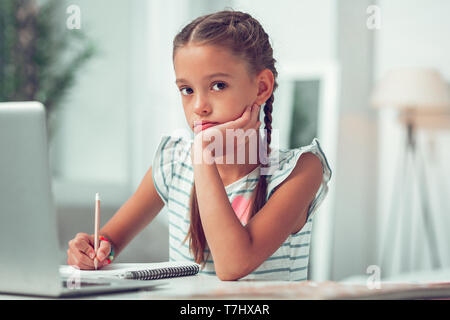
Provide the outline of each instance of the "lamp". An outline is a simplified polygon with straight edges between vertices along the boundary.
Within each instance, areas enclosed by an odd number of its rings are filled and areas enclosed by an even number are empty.
[[[406,126],[407,133],[405,147],[401,155],[403,159],[398,159],[394,184],[394,192],[404,192],[405,188],[412,185],[408,182],[411,177],[408,173],[408,157],[410,153],[413,160],[413,165],[417,166],[421,200],[421,208],[424,224],[425,232],[428,239],[433,269],[441,266],[436,239],[429,209],[429,199],[425,176],[425,161],[420,159],[420,155],[416,143],[415,135],[418,128],[431,129],[450,129],[450,94],[448,84],[443,80],[438,71],[430,68],[397,68],[389,71],[377,84],[371,98],[371,105],[376,108],[393,108],[398,110],[398,119],[402,125]],[[389,222],[393,217],[399,219],[399,214],[395,216],[399,198],[397,194],[392,196],[391,209],[387,216],[388,220],[386,238],[382,246],[381,259],[385,259],[388,247],[392,245],[391,236],[395,236],[391,230],[396,225]],[[404,188],[398,189],[398,183],[403,183]]]

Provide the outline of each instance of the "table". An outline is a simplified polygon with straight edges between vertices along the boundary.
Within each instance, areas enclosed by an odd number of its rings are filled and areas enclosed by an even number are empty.
[[[166,283],[156,287],[145,290],[74,297],[70,299],[123,300],[171,300],[178,299],[187,300],[196,299],[200,300],[217,299],[321,299],[336,298],[336,288],[341,293],[350,293],[354,296],[360,292],[367,293],[366,282],[368,275],[345,279],[339,283],[330,281],[322,282],[307,281],[301,282],[275,281],[256,281],[252,280],[230,281],[221,281],[216,276],[199,274],[194,276],[165,279]],[[388,284],[397,282],[444,281],[449,282],[447,290],[450,294],[450,269],[443,269],[435,271],[423,271],[401,275],[387,279],[383,283]],[[0,299],[6,300],[19,299],[49,299],[36,297],[0,294]]]

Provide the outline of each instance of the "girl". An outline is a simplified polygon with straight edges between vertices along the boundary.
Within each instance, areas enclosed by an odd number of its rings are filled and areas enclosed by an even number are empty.
[[[101,267],[109,263],[156,215],[166,204],[169,214],[169,260],[189,260],[202,264],[201,273],[216,275],[222,280],[251,279],[292,280],[307,280],[308,259],[313,215],[327,193],[332,172],[316,138],[307,146],[289,150],[271,150],[273,92],[277,87],[275,61],[268,36],[258,22],[248,14],[236,11],[228,10],[199,17],[183,28],[173,41],[173,64],[187,122],[195,134],[192,140],[164,136],[157,150],[153,163],[136,191],[101,230],[103,238],[96,256],[93,247],[93,236],[81,233],[69,242],[68,263],[83,269],[94,269],[93,259],[98,259]],[[244,140],[227,137],[228,132],[239,129],[255,133],[258,150],[256,158],[250,133]],[[223,139],[226,148],[210,149],[204,137],[211,134]],[[243,155],[243,163],[230,163],[225,157],[232,152]],[[263,104],[264,120],[263,137],[258,129],[260,108]]]

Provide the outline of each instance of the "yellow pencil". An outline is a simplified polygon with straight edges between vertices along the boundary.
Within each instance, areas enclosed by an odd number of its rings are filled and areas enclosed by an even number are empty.
[[[99,233],[100,213],[100,200],[99,193],[96,193],[95,202],[95,225],[94,246],[95,254],[97,254],[97,252],[99,245]],[[94,264],[96,271],[98,267],[98,261],[96,256],[94,259]]]

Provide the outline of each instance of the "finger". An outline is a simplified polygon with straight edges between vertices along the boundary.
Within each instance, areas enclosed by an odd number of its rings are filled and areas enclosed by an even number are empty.
[[[93,246],[90,243],[89,235],[77,235],[73,240],[69,241],[69,247],[73,249],[75,249],[83,253],[87,256],[89,256],[92,260],[95,256],[95,254]]]
[[[244,130],[253,129],[255,129],[257,123],[259,119],[259,105],[255,103],[255,104],[252,105],[251,110],[252,110],[248,118],[243,127]]]
[[[92,246],[94,246],[94,236],[92,235],[90,235],[86,233],[76,233],[78,234],[74,237],[77,238],[83,239]]]
[[[251,108],[250,114],[250,118],[252,118],[249,120],[254,120],[256,119],[257,121],[259,114],[260,106],[256,103],[254,103]]]
[[[235,125],[236,123],[236,129],[239,128],[244,128],[248,123],[251,118],[252,111],[253,105],[248,105],[250,106],[247,106],[240,118],[237,119]]]
[[[215,129],[217,130],[221,130],[224,132],[228,129],[232,130],[241,129],[247,129],[249,122],[251,118],[252,110],[252,105],[247,105],[240,116],[234,120],[228,122],[224,124],[207,129],[206,131]]]
[[[93,261],[94,260],[90,260],[87,256],[82,253],[78,252],[78,255],[77,253],[73,253],[69,255],[69,265],[74,265],[80,268],[81,269],[91,270],[94,268]]]
[[[89,269],[93,269],[95,268],[94,261],[95,260],[91,259],[82,253],[80,254],[75,256],[79,264],[85,268]]]
[[[255,117],[257,121],[259,119],[261,106],[257,104],[256,105],[255,112]]]
[[[97,257],[99,261],[99,262],[103,262],[104,259],[109,256],[111,249],[110,243],[107,241],[100,241],[100,245],[98,250],[97,253]]]
[[[249,106],[247,110],[249,118],[250,116],[250,119],[252,115],[255,110],[255,104],[253,104]]]
[[[86,264],[80,261],[78,261],[78,265],[80,269],[87,270],[91,270],[95,269],[93,264],[91,265]]]
[[[75,266],[78,267],[71,256],[67,259],[67,264],[71,266]]]
[[[101,268],[110,264],[111,262],[112,261],[107,258],[105,258],[102,263],[101,261],[99,264],[99,268]]]
[[[82,239],[74,239],[69,242],[69,248],[71,248],[73,252],[79,252],[92,260],[95,256],[95,252],[93,247],[84,240]]]
[[[260,107],[259,105],[255,103],[253,107],[252,116],[251,121],[249,121],[253,124],[252,127],[255,127],[255,125],[258,121],[259,119],[259,115]]]

